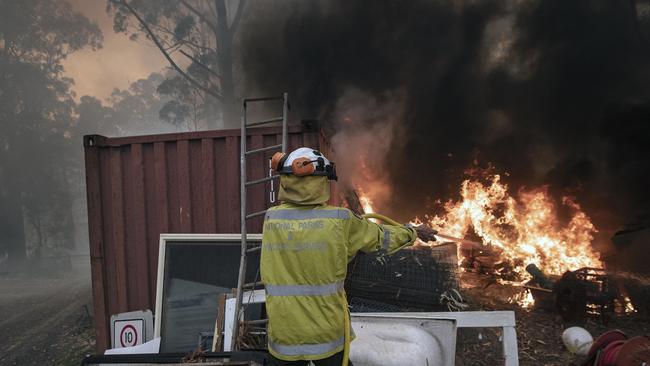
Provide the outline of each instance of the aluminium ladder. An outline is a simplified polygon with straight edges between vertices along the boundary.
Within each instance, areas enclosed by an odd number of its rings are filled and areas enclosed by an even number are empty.
[[[247,239],[247,220],[256,217],[266,214],[266,209],[257,212],[247,213],[247,188],[254,185],[264,183],[280,177],[270,172],[269,176],[264,178],[247,181],[247,177],[246,170],[247,166],[246,161],[248,155],[268,151],[279,149],[285,154],[287,150],[288,137],[287,118],[289,106],[288,101],[288,93],[284,92],[282,96],[244,99],[242,103],[241,130],[240,165],[240,195],[241,253],[235,304],[235,320],[233,325],[232,338],[231,344],[234,350],[238,349],[236,340],[238,338],[240,319],[243,319],[243,309],[242,302],[247,260],[247,253],[253,252],[261,249],[260,246],[248,248]],[[278,122],[282,122],[282,143],[247,151],[246,149],[247,131],[247,127],[259,126]],[[247,121],[247,103],[268,102],[273,101],[282,101],[283,108],[281,117],[267,119],[251,122]]]

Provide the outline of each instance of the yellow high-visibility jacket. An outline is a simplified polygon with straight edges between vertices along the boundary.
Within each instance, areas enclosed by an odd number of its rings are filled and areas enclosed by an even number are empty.
[[[261,258],[261,278],[266,290],[266,308],[269,320],[268,331],[269,352],[281,360],[316,360],[326,358],[343,350],[344,344],[345,315],[349,317],[344,287],[348,263],[358,251],[371,252],[382,250],[390,254],[416,241],[416,231],[411,228],[376,224],[357,216],[347,209],[323,204],[311,205],[301,205],[285,202],[268,210],[264,222]]]

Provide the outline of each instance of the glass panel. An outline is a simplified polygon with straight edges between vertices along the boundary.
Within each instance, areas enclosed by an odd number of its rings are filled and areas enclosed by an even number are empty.
[[[188,352],[197,348],[203,331],[213,333],[217,314],[217,294],[228,293],[236,287],[240,258],[240,241],[231,242],[167,242],[166,247],[162,305],[161,334],[161,352]],[[254,282],[259,266],[259,252],[248,254],[246,282]],[[260,307],[250,310],[260,313]]]

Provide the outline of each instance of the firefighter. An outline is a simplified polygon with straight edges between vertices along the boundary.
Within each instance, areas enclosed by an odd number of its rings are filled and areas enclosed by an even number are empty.
[[[271,160],[272,166],[280,175],[279,205],[269,209],[265,216],[261,257],[261,278],[266,290],[266,308],[269,320],[268,329],[268,344],[274,365],[307,365],[310,360],[317,366],[346,364],[350,340],[349,317],[344,286],[348,264],[359,250],[366,253],[381,251],[390,254],[412,244],[418,236],[424,241],[435,240],[435,231],[423,225],[418,227],[380,225],[359,217],[347,209],[327,205],[330,195],[328,180],[337,180],[334,164],[318,151],[302,147],[288,154],[276,153]]]

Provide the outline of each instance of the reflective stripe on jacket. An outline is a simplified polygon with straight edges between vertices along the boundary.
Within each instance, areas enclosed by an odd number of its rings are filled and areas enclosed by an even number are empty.
[[[414,229],[394,226],[382,226],[360,218],[347,209],[323,205],[299,205],[291,203],[284,203],[270,209],[265,216],[261,257],[261,277],[266,289],[266,308],[269,318],[268,335],[270,352],[276,357],[283,360],[316,360],[328,357],[342,351],[344,344],[344,318],[347,314],[344,285],[348,263],[358,251],[369,252],[383,250],[390,254],[414,242],[416,235]]]

